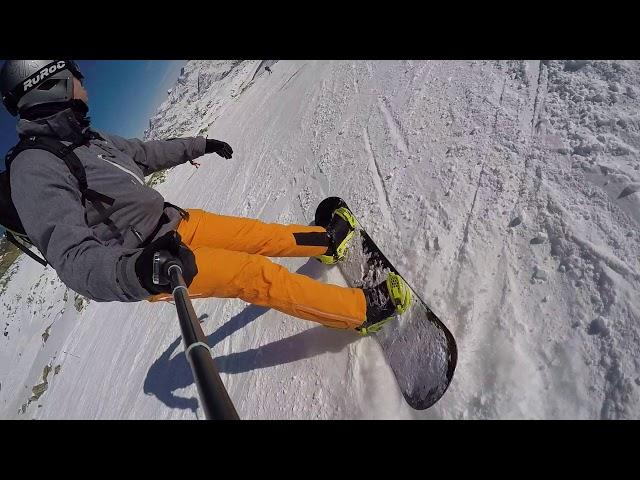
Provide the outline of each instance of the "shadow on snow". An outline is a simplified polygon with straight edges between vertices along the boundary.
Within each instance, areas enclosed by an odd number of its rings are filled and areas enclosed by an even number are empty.
[[[340,352],[349,344],[361,337],[355,333],[318,326],[296,334],[250,350],[216,357],[214,361],[219,372],[229,374],[243,373],[258,369],[271,367],[313,357],[328,352]],[[150,368],[144,383],[144,392],[149,395],[154,395],[169,408],[188,409],[195,413],[199,405],[196,397],[187,398],[176,395],[174,391],[190,386],[194,381],[190,367],[183,351],[172,357],[182,340],[179,336],[154,363]],[[211,348],[260,317],[271,309],[250,304],[245,309],[225,323],[207,337],[207,343]],[[311,259],[295,272],[318,279],[323,275],[325,267],[315,260]],[[202,322],[208,315],[204,314],[198,319]],[[291,316],[291,321],[298,321]]]

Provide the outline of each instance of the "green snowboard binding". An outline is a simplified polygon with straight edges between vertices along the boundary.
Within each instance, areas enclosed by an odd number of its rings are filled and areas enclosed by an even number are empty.
[[[345,207],[340,207],[334,211],[330,222],[326,229],[331,242],[331,244],[325,254],[314,257],[325,265],[333,265],[346,257],[349,244],[354,235],[357,224],[356,220],[352,213]]]
[[[361,326],[356,329],[362,336],[378,332],[385,324],[408,309],[411,303],[411,290],[401,276],[390,271],[386,280],[375,287],[364,289],[364,291],[367,307],[367,318]]]

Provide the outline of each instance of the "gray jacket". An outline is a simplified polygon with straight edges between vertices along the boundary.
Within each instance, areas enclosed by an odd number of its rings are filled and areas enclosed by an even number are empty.
[[[140,244],[152,234],[164,212],[169,219],[156,234],[156,238],[175,228],[181,220],[180,214],[175,208],[165,207],[162,195],[144,184],[144,177],[156,171],[179,165],[205,154],[206,139],[201,137],[142,142],[137,139],[127,139],[92,130],[99,135],[74,150],[86,170],[88,187],[115,200],[113,206],[99,206],[115,225],[117,233],[102,221],[102,215],[90,201],[82,205],[78,182],[60,158],[46,151],[31,149],[19,153],[12,162],[10,175],[12,199],[28,236],[69,288],[96,301],[139,301],[151,295],[141,285],[135,273],[135,262],[142,251]],[[19,120],[17,128],[19,134],[29,136],[49,136],[68,144],[78,139],[83,132],[71,110],[65,110],[49,117],[35,121]]]

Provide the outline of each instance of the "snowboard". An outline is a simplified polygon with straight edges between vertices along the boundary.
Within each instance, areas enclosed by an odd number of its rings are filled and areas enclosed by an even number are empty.
[[[452,334],[407,281],[412,293],[412,301],[408,310],[385,324],[379,332],[370,335],[379,343],[407,403],[416,410],[424,410],[435,404],[446,391],[452,379],[457,361],[457,346]],[[384,280],[390,270],[402,276],[377,246],[358,221],[355,233],[350,244],[345,258],[336,264],[351,288],[365,288],[375,286]],[[338,197],[328,197],[319,204],[315,213],[315,224],[326,228],[330,221],[335,210],[343,206],[349,208],[345,201]]]

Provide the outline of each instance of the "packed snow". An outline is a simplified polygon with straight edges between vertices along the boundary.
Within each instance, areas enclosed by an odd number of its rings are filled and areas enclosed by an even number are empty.
[[[640,62],[623,61],[256,61],[190,61],[149,124],[146,139],[201,135],[228,141],[235,151],[232,160],[206,155],[199,170],[187,164],[168,171],[164,182],[156,186],[166,199],[183,207],[257,218],[267,222],[310,224],[318,202],[328,195],[342,196],[377,243],[457,338],[459,363],[450,388],[435,406],[419,413],[406,405],[376,341],[353,333],[330,329],[234,299],[206,299],[193,301],[222,377],[242,419],[319,419],[640,418],[640,132]],[[184,355],[175,309],[170,303],[99,303],[81,298],[62,284],[52,269],[42,267],[23,255],[0,279],[0,302],[4,314],[0,342],[0,418],[69,419],[203,419],[191,373]],[[338,270],[308,259],[275,259],[290,269],[330,283],[345,284]]]

